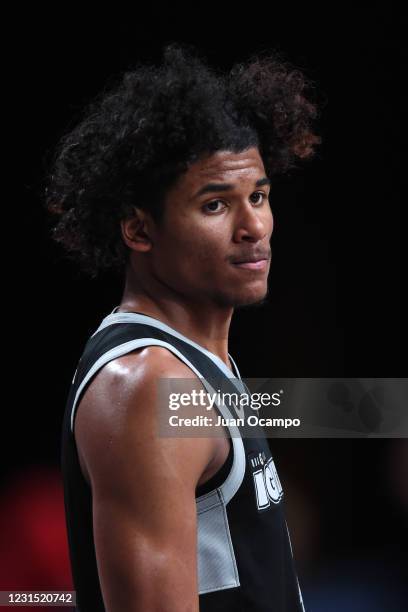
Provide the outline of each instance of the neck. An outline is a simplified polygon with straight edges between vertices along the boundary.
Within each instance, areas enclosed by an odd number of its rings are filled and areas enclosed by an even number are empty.
[[[232,370],[228,355],[228,335],[233,311],[233,307],[220,307],[213,303],[194,302],[188,298],[177,295],[167,288],[162,287],[158,288],[153,285],[149,287],[148,291],[140,284],[135,285],[128,273],[122,298],[118,308],[119,312],[129,312],[136,311],[156,318],[218,356]]]

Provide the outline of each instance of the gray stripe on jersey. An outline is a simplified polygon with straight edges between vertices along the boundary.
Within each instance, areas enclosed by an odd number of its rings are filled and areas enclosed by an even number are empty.
[[[198,587],[200,595],[207,593],[240,586],[238,571],[230,533],[225,501],[220,488],[197,500],[197,517],[198,523],[197,534],[198,556],[197,562],[198,566]]]

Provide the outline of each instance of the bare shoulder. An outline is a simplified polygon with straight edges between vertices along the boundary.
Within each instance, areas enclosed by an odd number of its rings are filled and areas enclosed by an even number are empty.
[[[197,481],[214,454],[214,441],[205,439],[197,440],[161,438],[157,435],[157,417],[158,403],[157,382],[159,378],[171,378],[196,379],[196,389],[202,388],[201,383],[192,370],[165,347],[149,346],[132,352],[108,363],[97,374],[86,389],[77,409],[74,432],[82,471],[89,483],[95,485],[101,481],[110,480],[115,470],[123,466],[142,465],[145,456],[163,457],[171,455],[176,463],[184,464],[185,459],[194,451],[195,460],[190,463],[192,481]],[[126,478],[126,467],[122,472]]]
[[[93,417],[93,413],[97,413],[98,422],[109,419],[113,413],[117,414],[120,405],[143,394],[151,395],[154,390],[156,381],[160,378],[196,378],[193,371],[166,348],[155,346],[148,346],[134,351],[109,362],[98,372],[89,385],[80,401],[81,408],[75,420],[75,434],[81,429],[82,420]]]

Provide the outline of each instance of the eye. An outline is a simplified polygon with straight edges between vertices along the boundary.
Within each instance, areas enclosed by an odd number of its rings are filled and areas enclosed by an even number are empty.
[[[210,213],[216,213],[221,212],[222,208],[216,209],[213,208],[213,207],[218,205],[219,203],[225,205],[221,200],[214,200],[206,204],[202,207],[203,210]]]
[[[251,203],[256,204],[262,204],[265,199],[268,199],[268,197],[264,192],[258,191],[256,192],[255,192],[250,196],[251,198],[255,195],[256,196],[258,196],[257,200],[254,202]],[[260,199],[259,197],[260,195],[261,197]]]

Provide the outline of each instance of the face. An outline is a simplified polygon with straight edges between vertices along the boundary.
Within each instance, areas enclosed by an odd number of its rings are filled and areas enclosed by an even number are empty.
[[[154,226],[150,256],[151,273],[159,280],[185,297],[201,304],[210,303],[234,308],[262,301],[266,295],[271,253],[269,243],[273,228],[273,218],[268,198],[270,187],[258,149],[254,147],[240,153],[221,151],[193,163],[188,170],[167,193],[162,224]]]

